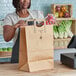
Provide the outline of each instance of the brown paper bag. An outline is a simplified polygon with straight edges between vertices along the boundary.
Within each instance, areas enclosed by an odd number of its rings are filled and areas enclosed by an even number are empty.
[[[54,68],[54,62],[53,55],[54,57],[53,52],[53,26],[51,25],[46,25],[46,24],[41,27],[37,27],[36,25],[36,21],[34,21],[34,25],[32,26],[24,26],[20,27],[20,42],[19,57],[19,69],[25,71],[32,72],[41,70],[52,69]]]

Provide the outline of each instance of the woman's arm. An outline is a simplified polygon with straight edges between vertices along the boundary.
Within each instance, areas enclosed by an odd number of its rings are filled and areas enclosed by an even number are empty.
[[[12,26],[8,25],[3,26],[3,33],[4,39],[7,43],[9,41],[14,37],[16,29],[20,27],[21,26],[25,25],[26,23],[22,20],[21,19],[18,23]]]
[[[9,41],[14,37],[16,29],[15,26],[6,25],[4,26],[3,27],[3,33],[4,39],[7,43]]]

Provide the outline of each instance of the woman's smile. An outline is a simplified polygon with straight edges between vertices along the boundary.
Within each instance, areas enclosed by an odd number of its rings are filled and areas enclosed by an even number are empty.
[[[21,5],[23,9],[27,9],[30,3],[30,0],[21,0]]]
[[[29,6],[29,3],[23,3],[22,7],[25,9]]]

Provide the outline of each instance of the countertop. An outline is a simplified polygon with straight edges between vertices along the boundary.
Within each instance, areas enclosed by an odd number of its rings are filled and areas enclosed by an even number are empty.
[[[59,61],[55,61],[55,68],[52,70],[47,70],[35,72],[32,73],[20,71],[18,69],[18,64],[4,63],[6,64],[0,64],[0,76],[76,76],[76,70],[68,67],[64,65],[62,65]]]

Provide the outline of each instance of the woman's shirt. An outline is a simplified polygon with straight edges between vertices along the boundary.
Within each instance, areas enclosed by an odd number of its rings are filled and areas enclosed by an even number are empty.
[[[28,10],[28,11],[30,15],[28,17],[24,18],[20,18],[16,13],[16,12],[11,13],[6,16],[4,20],[4,25],[8,25],[12,26],[16,24],[19,20],[23,20],[34,19],[43,19],[44,17],[43,13],[39,11],[34,11]],[[18,33],[19,29],[17,29],[14,36],[13,41],[15,45],[16,40],[18,36]]]

